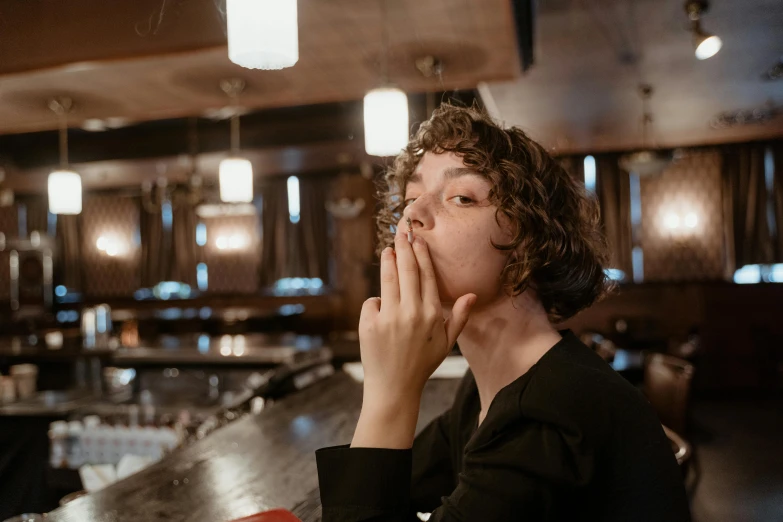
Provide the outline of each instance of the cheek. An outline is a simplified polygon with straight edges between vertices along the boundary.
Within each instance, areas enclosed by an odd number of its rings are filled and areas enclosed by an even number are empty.
[[[432,247],[433,263],[438,279],[440,297],[442,302],[452,302],[466,293],[474,293],[480,296],[487,295],[496,296],[500,289],[500,275],[505,265],[507,254],[494,248],[490,243],[488,230],[463,230],[456,233],[446,241],[442,241]]]

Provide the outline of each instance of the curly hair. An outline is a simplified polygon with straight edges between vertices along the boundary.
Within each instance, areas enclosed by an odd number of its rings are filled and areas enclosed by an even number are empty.
[[[470,168],[490,182],[489,202],[496,207],[496,221],[500,224],[502,215],[514,226],[514,238],[507,244],[492,244],[496,249],[512,252],[503,271],[503,285],[508,295],[516,296],[530,288],[536,293],[552,323],[562,322],[601,299],[615,287],[603,271],[609,257],[607,243],[601,230],[597,200],[537,143],[516,127],[504,129],[479,109],[444,104],[435,110],[431,118],[423,123],[407,146],[396,158],[381,180],[378,192],[380,207],[377,218],[378,253],[393,243],[394,230],[404,208],[404,197],[406,186],[423,154],[453,152]]]

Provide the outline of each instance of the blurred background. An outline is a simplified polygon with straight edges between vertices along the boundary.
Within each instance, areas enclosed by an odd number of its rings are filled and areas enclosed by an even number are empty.
[[[281,365],[341,363],[358,360],[357,322],[363,300],[378,293],[378,266],[374,253],[375,182],[401,145],[392,127],[402,125],[403,140],[443,102],[479,105],[504,124],[519,126],[545,147],[598,198],[613,257],[608,275],[619,282],[619,292],[564,323],[649,396],[679,451],[696,521],[783,520],[783,235],[783,3],[776,0],[714,1],[650,0],[343,0],[298,2],[298,62],[280,70],[256,70],[233,64],[226,50],[228,14],[221,0],[69,0],[0,0],[0,371],[4,375],[0,408],[0,501],[14,514],[24,509],[51,509],[51,499],[81,488],[73,474],[59,474],[50,457],[51,422],[92,413],[104,421],[147,411],[154,426],[196,425],[217,408],[233,404],[248,378]],[[373,94],[390,96],[371,107]]]

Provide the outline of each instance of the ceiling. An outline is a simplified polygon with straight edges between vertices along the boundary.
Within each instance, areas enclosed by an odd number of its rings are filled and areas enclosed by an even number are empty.
[[[778,0],[713,0],[702,25],[722,38],[725,46],[717,56],[702,62],[694,58],[682,0],[541,0],[538,5],[534,43],[535,65],[522,75],[511,0],[392,0],[388,4],[390,78],[409,92],[446,91],[479,87],[484,103],[501,121],[520,126],[556,153],[633,149],[641,146],[641,102],[636,89],[643,81],[655,87],[650,107],[654,116],[651,146],[682,146],[783,137],[783,117],[764,124],[715,129],[709,123],[720,112],[763,107],[766,103],[783,108],[783,81],[764,80],[761,76],[783,58],[783,3]],[[220,79],[239,76],[248,83],[241,104],[262,113],[271,109],[357,101],[380,80],[382,10],[380,0],[299,0],[300,60],[296,66],[282,71],[250,71],[231,64],[227,59],[223,0],[136,0],[127,3],[102,0],[0,0],[0,135],[47,131],[40,140],[56,151],[56,119],[45,103],[53,96],[68,95],[77,103],[69,124],[78,128],[88,121],[113,128],[140,122],[192,116],[212,116],[229,102],[218,86]],[[415,66],[416,58],[434,55],[443,61],[442,77],[425,77]],[[74,137],[75,155],[81,140],[88,151],[91,135]],[[310,121],[304,116],[299,127],[306,129]],[[10,155],[0,139],[0,154]],[[251,146],[265,147],[260,139]]]
[[[108,120],[109,127],[133,122],[209,114],[229,103],[219,86],[220,79],[240,76],[248,83],[240,103],[249,108],[258,109],[361,99],[368,90],[379,85],[383,19],[380,0],[299,0],[300,59],[296,66],[282,71],[252,71],[233,65],[227,57],[223,0],[136,0],[125,2],[98,0],[0,0],[0,134],[20,133],[55,129],[58,121],[45,103],[53,96],[66,95],[74,99],[77,108],[70,118],[71,126],[80,126],[88,119]],[[511,2],[507,0],[388,0],[389,68],[391,80],[411,93],[474,87],[478,82],[514,79],[520,68]],[[441,77],[426,77],[415,67],[416,58],[434,54],[444,63]]]
[[[724,48],[710,60],[698,61],[694,57],[683,0],[544,0],[539,3],[535,43],[535,65],[521,78],[503,82],[490,82],[480,90],[487,105],[506,123],[520,126],[541,142],[559,152],[579,152],[628,149],[641,146],[641,126],[642,104],[636,89],[641,82],[650,83],[655,90],[649,105],[654,118],[650,144],[670,147],[763,139],[783,136],[783,111],[779,111],[777,118],[763,125],[746,125],[719,130],[711,128],[710,122],[719,112],[759,108],[770,102],[783,110],[783,80],[764,80],[761,76],[783,58],[783,3],[779,0],[712,0],[710,10],[703,18],[703,29],[721,36]]]

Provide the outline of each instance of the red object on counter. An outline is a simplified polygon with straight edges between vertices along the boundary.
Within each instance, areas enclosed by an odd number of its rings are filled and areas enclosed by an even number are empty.
[[[231,521],[232,522],[301,522],[301,520],[288,510],[282,509],[276,509],[267,511]]]

